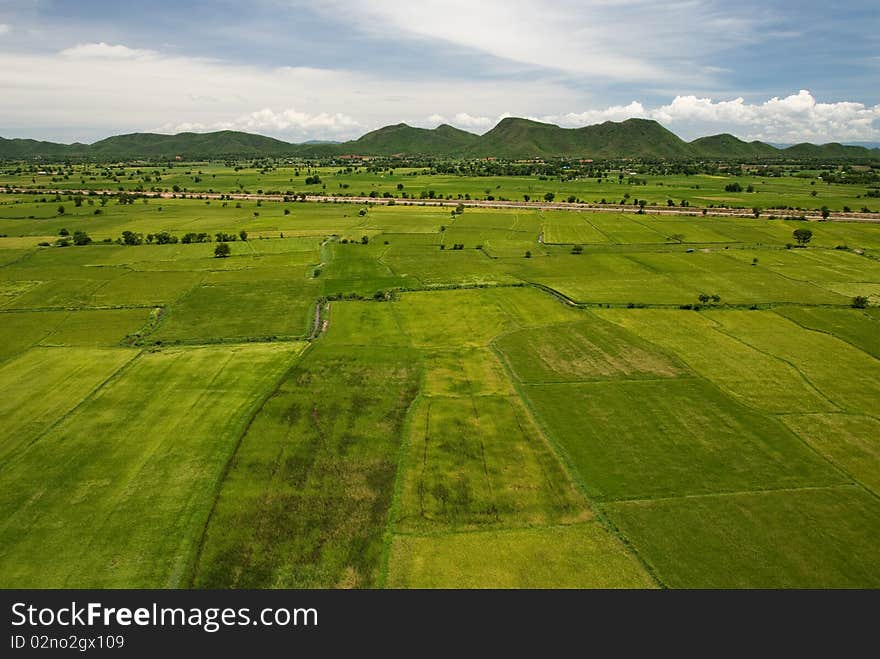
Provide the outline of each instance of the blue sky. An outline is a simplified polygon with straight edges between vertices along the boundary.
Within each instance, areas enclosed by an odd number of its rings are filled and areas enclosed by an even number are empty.
[[[307,2],[292,0],[142,2],[0,0],[0,135],[88,142],[122,132],[240,129],[293,140],[351,138],[373,128],[402,121],[429,128],[443,122],[483,133],[505,116],[526,116],[571,127],[641,115],[656,119],[686,139],[720,132],[777,142],[880,141],[880,15],[875,2],[805,2],[682,0],[661,3],[636,0],[480,0],[359,0]]]

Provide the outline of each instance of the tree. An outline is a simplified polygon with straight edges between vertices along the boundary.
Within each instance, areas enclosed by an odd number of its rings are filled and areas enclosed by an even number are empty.
[[[549,203],[549,202],[553,202],[555,198],[555,193],[551,192],[547,192],[544,196],[545,201]]]
[[[798,228],[793,231],[793,236],[797,243],[804,246],[810,242],[812,238],[813,234],[810,229],[802,228]]]
[[[361,244],[365,245],[369,243],[369,236],[365,235],[363,235],[361,239]]]
[[[122,242],[126,245],[134,246],[143,244],[143,235],[139,233],[132,232],[132,231],[127,230],[122,232]]]
[[[738,192],[742,192],[743,188],[738,182],[733,182],[725,186],[725,191],[737,193]]]
[[[532,255],[530,251],[526,251],[524,256],[526,257],[524,258],[531,258]]]
[[[685,236],[680,233],[676,233],[669,236],[668,240],[672,241],[677,242],[680,244],[684,242]]]
[[[761,213],[761,209],[757,207],[753,207],[755,208],[752,208],[752,212],[755,218],[759,218],[759,217]]]
[[[822,206],[821,209],[821,215],[823,219],[827,219],[830,215],[830,211],[828,207],[826,206]]]
[[[85,232],[80,230],[76,230],[73,235],[73,241],[74,245],[80,246],[90,244],[92,240]]]
[[[57,209],[57,214],[60,215],[64,215],[65,213],[65,209],[63,205],[59,205]]]
[[[60,236],[68,236],[70,235],[68,230],[66,228],[62,228],[58,232]]]
[[[242,241],[247,241],[248,237],[248,232],[243,229],[239,231],[239,236]]]
[[[580,245],[574,245],[571,250],[571,254],[578,255],[583,253],[583,247]]]
[[[858,309],[863,309],[867,308],[869,300],[866,296],[855,296],[852,300],[851,307]]]
[[[231,252],[231,249],[228,243],[223,242],[216,245],[214,252],[216,258],[224,258],[229,256]]]

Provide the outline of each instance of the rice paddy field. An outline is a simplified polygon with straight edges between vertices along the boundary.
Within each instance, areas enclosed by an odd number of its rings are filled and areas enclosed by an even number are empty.
[[[880,576],[880,224],[470,208],[452,216],[449,208],[178,199],[82,204],[6,193],[0,199],[0,587],[396,588],[878,588]],[[206,234],[211,242],[128,245],[116,240],[124,233]],[[759,194],[800,206],[793,179],[768,180]],[[222,191],[242,181],[205,165],[201,182]],[[349,184],[383,191],[405,173],[388,180],[363,173]],[[292,172],[276,171],[246,187],[280,188]],[[510,197],[533,191],[526,180],[493,181]],[[823,183],[818,195],[829,206],[859,203],[841,195]],[[228,258],[214,257],[217,232],[235,235]],[[403,178],[407,190],[425,184],[445,192],[442,179]],[[92,243],[61,247],[58,239],[85,231]],[[814,232],[806,248],[792,247],[795,228]],[[712,183],[688,193],[714,198]]]
[[[54,165],[27,167],[11,164],[0,168],[2,183],[31,190],[156,191],[187,193],[299,193],[350,196],[389,195],[398,198],[421,198],[423,194],[430,197],[509,200],[543,200],[546,193],[553,193],[557,202],[573,197],[585,202],[617,204],[632,198],[645,199],[649,205],[666,206],[670,199],[677,207],[683,200],[692,206],[729,206],[749,209],[788,208],[817,210],[825,206],[834,211],[868,209],[877,213],[880,200],[867,194],[877,186],[824,181],[819,170],[791,170],[779,176],[760,176],[750,169],[733,169],[727,174],[637,174],[626,169],[612,169],[600,180],[586,174],[493,176],[442,174],[430,168],[380,166],[355,160],[344,166],[301,162],[178,162],[158,164]],[[726,190],[731,183],[739,183],[741,191]]]

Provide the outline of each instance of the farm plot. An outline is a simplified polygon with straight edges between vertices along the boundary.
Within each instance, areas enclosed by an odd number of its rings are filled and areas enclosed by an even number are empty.
[[[611,381],[574,384],[527,385],[523,388],[538,416],[580,474],[590,495],[599,500],[650,498],[785,487],[827,485],[846,480],[806,446],[779,421],[746,408],[707,383],[695,378],[666,378],[660,381]]]
[[[0,586],[5,587],[174,587],[186,584],[220,475],[263,392],[272,387],[303,346],[290,344],[168,350],[143,355],[35,441],[6,461],[0,479]],[[118,358],[127,360],[129,353],[121,351]]]
[[[837,487],[616,503],[605,507],[606,512],[667,586],[696,588],[880,588],[880,547],[876,540],[880,531],[880,502],[860,488],[841,486]]]
[[[406,350],[320,346],[313,350],[287,375],[256,416],[242,440],[223,484],[205,537],[193,584],[198,587],[370,587],[377,583],[385,529],[390,508],[406,410],[418,390],[418,355]]]
[[[778,315],[755,314],[731,311],[712,315],[721,330],[760,350],[790,363],[823,395],[843,410],[855,413],[875,414],[880,396],[880,360],[833,336],[820,332],[805,329]]]
[[[575,491],[535,425],[516,398],[493,396],[425,397],[413,413],[407,446],[401,497],[396,509],[395,530],[458,530],[477,527],[553,524],[589,518],[591,514]]]
[[[646,342],[613,325],[590,315],[590,319],[573,324],[555,326],[549,331],[544,328],[525,330],[505,335],[496,342],[497,347],[506,355],[516,376],[523,382],[560,382],[599,379],[615,376],[629,378],[647,378],[670,377],[682,374],[686,371],[681,365]]]
[[[543,233],[543,239],[545,243],[566,244],[608,244],[611,239],[591,224],[585,215],[580,213],[558,213],[547,215],[542,227]]]
[[[833,335],[851,344],[876,358],[880,359],[880,318],[865,310],[847,309],[833,309],[818,307],[811,308],[805,307],[786,307],[775,309],[776,313],[805,328]]]
[[[800,414],[782,416],[783,421],[814,449],[876,494],[880,495],[880,472],[876,469],[880,458],[880,420],[872,416],[841,414]]]
[[[511,529],[436,535],[399,535],[394,538],[391,549],[387,586],[394,588],[652,588],[656,585],[642,566],[626,550],[621,542],[595,521],[582,524],[542,528]]]
[[[429,396],[503,396],[514,395],[514,391],[501,363],[494,353],[486,348],[464,348],[452,350],[425,352],[425,372],[422,385],[422,392]]]
[[[722,311],[703,314],[676,310],[640,310],[600,309],[593,312],[598,316],[615,323],[673,353],[691,369],[716,384],[744,404],[771,413],[836,411],[838,407],[814,388],[792,364],[760,350],[718,330],[718,325],[712,320],[728,312]],[[749,312],[763,317],[769,312]]]
[[[262,280],[255,278],[248,282],[207,283],[194,288],[169,309],[167,319],[151,337],[163,341],[203,342],[214,339],[242,339],[283,336],[301,336],[306,333],[317,290],[304,280]]]
[[[0,415],[4,420],[3,435],[0,441],[0,462],[5,463],[12,452],[22,450],[77,406],[86,397],[137,355],[137,351],[122,349],[56,348],[35,348],[0,366],[0,388],[4,393],[0,403]]]

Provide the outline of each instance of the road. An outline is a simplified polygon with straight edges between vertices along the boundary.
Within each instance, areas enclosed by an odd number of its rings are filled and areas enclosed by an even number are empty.
[[[529,201],[422,199],[407,199],[351,196],[305,195],[305,202],[364,204],[433,207],[455,207],[461,204],[465,207],[514,209],[580,211],[627,213],[637,212],[638,207],[607,204]],[[151,198],[171,199],[176,198],[211,200],[256,201],[285,201],[285,195],[230,193],[189,192],[185,193],[124,191],[128,194],[142,195]],[[645,206],[644,214],[661,215],[679,215],[725,217],[753,217],[750,209],[653,206]],[[66,195],[75,194],[120,195],[121,191],[103,190],[0,188],[0,193],[13,193],[43,195]],[[772,215],[778,218],[799,218],[804,215],[810,221],[823,221],[820,211],[794,211],[786,209],[761,208],[761,217],[765,219]],[[880,213],[844,212],[832,211],[826,221],[880,223]],[[287,199],[295,198],[288,194]],[[302,197],[296,197],[298,203]]]

